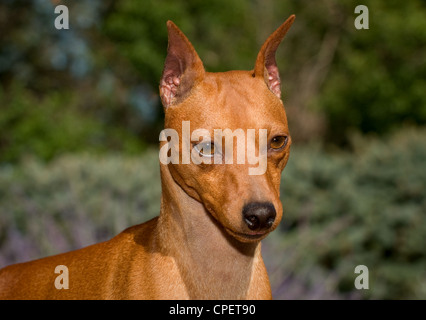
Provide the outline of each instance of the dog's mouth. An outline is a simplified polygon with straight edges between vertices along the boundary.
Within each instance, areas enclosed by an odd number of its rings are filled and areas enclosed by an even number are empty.
[[[211,215],[222,227],[227,233],[237,240],[241,242],[248,243],[253,243],[258,242],[264,239],[274,228],[271,228],[267,230],[263,231],[257,231],[239,232],[235,231],[228,227],[223,223],[221,223],[212,207],[207,204],[207,206],[205,203],[205,207],[207,210]]]
[[[265,231],[266,232],[258,232],[244,233],[236,232],[228,228],[225,228],[227,232],[233,236],[233,237],[242,242],[257,242],[263,239],[267,236],[269,232]]]

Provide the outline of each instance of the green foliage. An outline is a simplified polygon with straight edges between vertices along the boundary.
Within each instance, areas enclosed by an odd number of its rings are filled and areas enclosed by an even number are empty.
[[[44,160],[49,160],[65,152],[73,152],[83,150],[97,152],[109,150],[122,150],[129,153],[140,152],[143,145],[131,134],[123,128],[115,127],[104,119],[95,117],[92,110],[81,111],[84,97],[62,91],[58,92],[52,92],[39,98],[30,91],[16,85],[7,92],[2,91],[0,86],[0,104],[2,108],[0,115],[0,162],[15,162],[26,156],[35,156]]]
[[[340,41],[333,64],[331,68],[322,93],[316,100],[326,115],[330,126],[329,135],[331,139],[341,141],[347,138],[348,130],[358,129],[362,132],[374,132],[381,134],[400,128],[402,124],[426,124],[426,118],[426,63],[425,49],[426,45],[426,7],[423,1],[418,0],[405,3],[394,1],[371,1],[367,3],[369,11],[369,30],[358,30],[353,27],[353,16],[348,18],[341,34]],[[346,12],[355,7],[355,0],[345,4],[344,8]]]
[[[426,130],[406,130],[385,141],[354,138],[354,153],[328,153],[318,146],[294,146],[282,179],[281,194],[285,214],[281,226],[263,241],[263,254],[270,276],[275,298],[356,298],[391,299],[426,298],[426,253],[424,248],[426,201],[425,193],[426,187]],[[77,248],[110,238],[128,226],[143,222],[158,214],[160,206],[160,190],[158,150],[152,150],[140,157],[119,156],[65,155],[47,164],[30,159],[18,165],[0,167],[0,265],[26,260]],[[354,289],[355,267],[361,264],[369,268],[370,290],[358,290]]]
[[[325,153],[317,148],[306,148],[294,150],[284,174],[281,188],[285,214],[281,230],[285,233],[268,240],[268,244],[283,252],[278,259],[276,254],[270,258],[278,265],[287,265],[289,274],[278,275],[275,281],[285,283],[290,279],[296,278],[303,282],[303,287],[308,293],[319,289],[324,296],[333,298],[336,291],[347,297],[361,297],[377,299],[426,298],[426,291],[424,285],[426,278],[426,252],[424,246],[426,231],[425,217],[426,209],[426,172],[423,167],[426,162],[426,130],[401,132],[387,142],[362,138],[355,139],[355,152],[338,156]],[[370,290],[354,291],[354,267],[361,264],[370,268]],[[327,281],[312,277],[321,273]],[[299,276],[304,272],[304,277]]]
[[[105,33],[115,42],[122,53],[130,60],[140,73],[143,79],[157,89],[167,51],[167,35],[166,20],[173,20],[187,34],[209,71],[224,71],[241,68],[249,69],[253,68],[257,52],[259,48],[256,43],[255,33],[254,16],[249,3],[243,0],[232,1],[218,0],[208,2],[199,0],[187,1],[175,1],[171,0],[159,1],[150,0],[136,1],[125,1],[116,2],[113,10],[106,18],[104,25]]]
[[[125,229],[126,227],[140,223],[158,214],[160,200],[159,167],[157,152],[148,152],[145,156],[124,158],[111,154],[106,157],[96,156],[87,154],[62,156],[48,164],[30,158],[18,166],[2,166],[0,172],[0,266],[13,261],[29,260],[42,256],[70,250],[105,240]]]

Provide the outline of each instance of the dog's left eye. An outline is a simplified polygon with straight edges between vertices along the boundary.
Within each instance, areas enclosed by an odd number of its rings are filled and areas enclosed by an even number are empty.
[[[288,141],[288,137],[286,136],[277,136],[273,138],[272,139],[270,143],[270,147],[275,150],[283,148],[287,143]]]
[[[199,154],[203,156],[209,157],[213,157],[215,153],[215,146],[213,142],[202,142],[195,145],[194,146],[194,147]]]

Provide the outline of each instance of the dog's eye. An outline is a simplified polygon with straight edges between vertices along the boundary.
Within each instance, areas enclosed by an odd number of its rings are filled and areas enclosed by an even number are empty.
[[[272,139],[270,145],[272,149],[280,149],[284,147],[287,143],[288,141],[288,137],[286,136],[277,136],[273,138]]]
[[[195,145],[194,146],[194,147],[199,154],[203,156],[209,157],[213,157],[215,153],[215,146],[213,142],[202,142]]]

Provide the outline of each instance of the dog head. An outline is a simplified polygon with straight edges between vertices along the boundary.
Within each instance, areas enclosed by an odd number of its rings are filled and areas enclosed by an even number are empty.
[[[275,57],[276,50],[296,17],[291,16],[265,41],[258,54],[254,69],[250,71],[233,71],[214,73],[206,72],[202,62],[192,45],[186,37],[173,22],[168,21],[169,44],[167,56],[160,84],[160,94],[165,113],[165,129],[160,136],[160,159],[168,168],[173,178],[188,195],[203,204],[205,208],[230,235],[243,242],[254,242],[262,239],[280,223],[283,209],[279,198],[281,174],[288,160],[291,142],[286,115],[281,97],[281,84]]]

